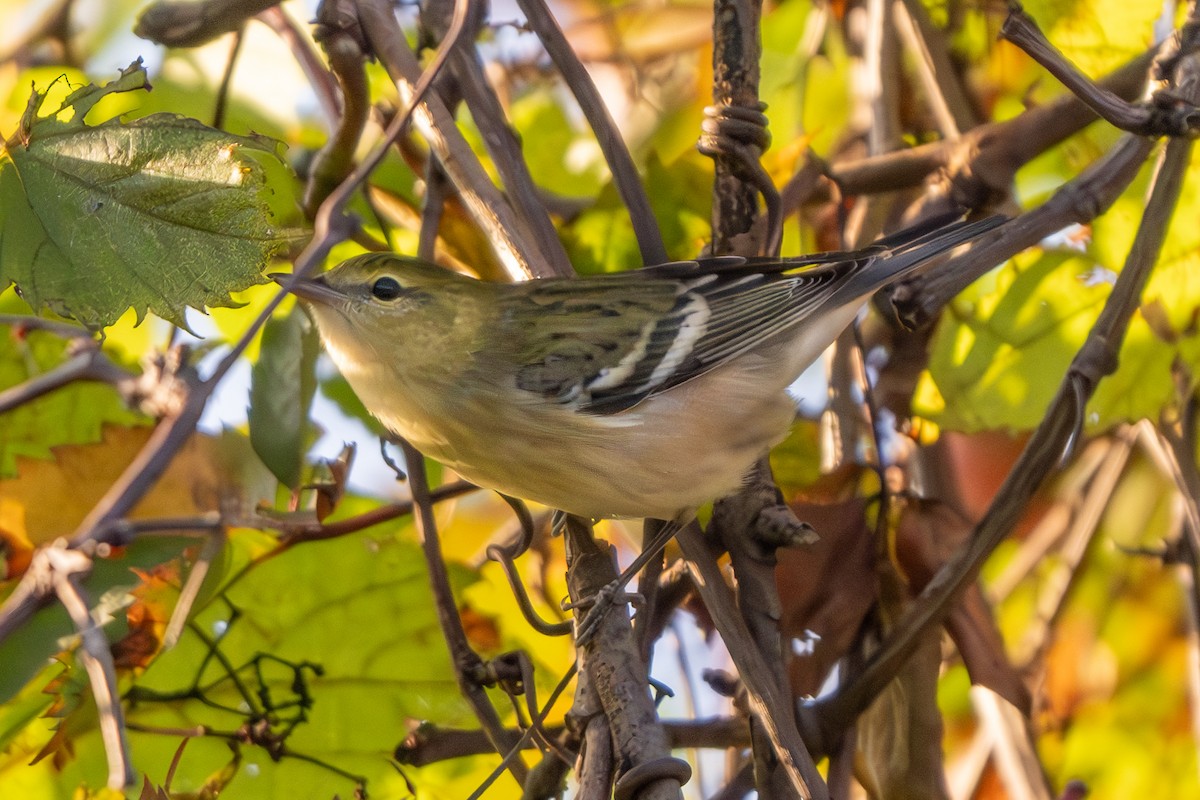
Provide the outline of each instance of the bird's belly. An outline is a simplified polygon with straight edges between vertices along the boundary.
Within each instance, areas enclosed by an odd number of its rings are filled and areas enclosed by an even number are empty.
[[[696,393],[686,384],[615,415],[588,415],[555,405],[541,405],[503,414],[488,406],[492,397],[477,397],[425,420],[420,413],[381,416],[382,421],[421,450],[481,486],[585,517],[650,517],[670,519],[738,489],[750,465],[784,437],[794,417],[794,404],[782,391],[765,398],[718,392]]]

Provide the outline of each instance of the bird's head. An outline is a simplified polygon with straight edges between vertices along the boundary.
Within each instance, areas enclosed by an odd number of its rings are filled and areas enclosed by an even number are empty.
[[[307,307],[317,324],[326,347],[342,369],[366,362],[396,363],[399,358],[414,362],[424,362],[423,353],[435,357],[447,339],[464,334],[464,313],[476,306],[470,300],[483,284],[424,261],[388,253],[372,253],[351,258],[318,277],[298,281],[291,290]],[[278,282],[288,285],[291,275],[273,275]]]

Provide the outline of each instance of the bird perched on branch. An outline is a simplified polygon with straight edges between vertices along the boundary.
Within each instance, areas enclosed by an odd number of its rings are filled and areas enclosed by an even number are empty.
[[[796,408],[785,390],[839,335],[871,294],[946,251],[983,235],[1002,221],[994,218],[940,227],[907,229],[861,251],[776,260],[721,257],[576,279],[545,279],[513,284],[478,281],[413,258],[377,253],[353,257],[316,279],[301,280],[292,287],[314,316],[326,348],[365,406],[389,428],[474,483],[584,517],[649,517],[669,520],[686,518],[701,505],[736,490],[750,466],[786,436]]]

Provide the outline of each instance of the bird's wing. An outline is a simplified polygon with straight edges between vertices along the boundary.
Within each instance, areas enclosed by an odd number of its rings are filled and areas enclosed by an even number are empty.
[[[896,233],[863,250],[780,260],[723,257],[693,262],[676,262],[638,271],[568,280],[529,281],[500,290],[511,293],[496,331],[489,333],[489,346],[476,357],[504,359],[498,374],[516,374],[517,387],[539,398],[550,399],[588,413],[609,414],[629,409],[644,399],[696,377],[754,348],[765,340],[802,323],[828,303],[834,309],[857,303],[884,285],[917,268],[933,256],[993,229],[1003,221],[999,217],[939,227],[928,223]]]
[[[764,339],[791,326],[818,308],[859,264],[844,261],[784,276],[765,272],[727,269],[724,258],[714,271],[702,263],[672,265],[671,276],[654,277],[633,273],[560,281],[534,281],[512,287],[518,293],[491,339],[487,356],[505,358],[515,370],[518,388],[590,413],[607,414],[629,409],[645,398],[696,377],[755,346]]]

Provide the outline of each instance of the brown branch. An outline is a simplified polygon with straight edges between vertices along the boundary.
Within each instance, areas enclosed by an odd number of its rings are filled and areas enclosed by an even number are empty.
[[[495,753],[485,733],[479,730],[465,730],[424,725],[415,731],[395,750],[394,757],[402,764],[421,767],[442,761],[471,756]],[[716,717],[696,720],[663,720],[662,725],[672,749],[721,749],[745,747],[749,745],[749,730],[745,719],[738,717]],[[561,726],[552,726],[546,729],[551,736],[559,737],[567,730]],[[537,745],[530,739],[523,743],[524,750],[536,749]],[[509,729],[510,736],[519,737],[523,731]]]
[[[423,456],[409,443],[401,439],[400,443],[408,469],[408,479],[415,511],[414,519],[425,557],[439,623],[450,653],[460,691],[471,707],[496,752],[504,753],[517,746],[518,736],[509,736],[479,679],[485,672],[482,660],[471,647],[464,630],[441,550],[433,509],[433,501],[426,479]],[[507,767],[518,784],[523,784],[528,773],[521,759],[513,759]]]
[[[213,562],[222,552],[227,541],[227,536],[218,516],[208,531],[209,534],[192,565],[178,598],[162,637],[163,649],[170,650],[177,643]]]
[[[974,127],[957,140],[945,140],[860,159],[844,161],[827,166],[829,178],[846,195],[872,194],[919,186],[933,173],[943,169],[952,170],[949,179],[955,195],[964,207],[980,207],[982,199],[1006,194],[1017,170],[1048,149],[1082,130],[1098,118],[1076,95],[1066,94],[1045,104],[1030,109],[1010,120]],[[1101,86],[1124,98],[1134,98],[1144,89],[1147,71],[1156,53],[1157,48],[1141,55],[1100,81]],[[790,212],[802,204],[817,199],[821,188],[814,180],[811,161],[782,188],[785,212]]]
[[[270,550],[255,557],[229,578],[225,585],[226,591],[260,565],[286,552],[293,547],[304,543],[338,538],[411,513],[414,505],[411,501],[380,506],[357,516],[332,523],[324,524],[306,519],[299,521],[269,518],[265,519],[233,520],[230,524],[242,527],[279,530],[282,534],[279,544]],[[431,490],[430,497],[435,503],[477,490],[480,488],[463,480]]]
[[[1188,136],[1196,127],[1197,116],[1194,104],[1186,104],[1176,113],[1154,104],[1132,103],[1094,83],[1065,58],[1045,37],[1032,18],[1018,6],[1013,5],[1000,31],[1000,35],[1019,47],[1044,68],[1101,118],[1118,128],[1138,135],[1157,136]]]
[[[378,524],[410,514],[413,509],[412,501],[384,505],[359,515],[330,523],[315,523],[306,521],[295,525],[282,521],[272,522],[272,526],[284,532],[281,542],[287,549],[299,544],[336,538],[360,531]],[[431,500],[436,503],[480,490],[477,485],[464,481],[457,481],[434,488],[430,493]]]
[[[713,106],[760,110],[758,93],[761,47],[759,27],[761,4],[758,0],[714,0]],[[743,160],[732,154],[719,154],[714,157],[713,212],[713,234],[712,251],[716,254],[757,254],[758,246],[736,240],[748,234],[758,217],[758,190],[744,179]]]
[[[222,128],[225,122],[228,104],[229,94],[238,58],[240,54],[245,37],[245,28],[244,24],[237,28],[216,94],[216,100],[213,115],[212,128]]]
[[[289,48],[313,89],[327,119],[335,122],[340,118],[341,104],[336,81],[312,46],[309,39],[286,11],[278,7],[273,7],[265,10],[257,16],[258,20],[269,27]]]
[[[753,473],[754,480],[743,491],[715,503],[711,530],[730,554],[738,587],[737,612],[723,582],[717,588],[712,574],[694,579],[720,633],[758,705],[750,723],[759,792],[777,798],[825,796],[824,785],[797,733],[786,690],[779,629],[780,605],[774,574],[775,550],[781,543],[758,537],[779,501],[766,464],[759,464]],[[777,255],[780,232],[778,195],[759,163],[759,150],[746,143],[754,139],[732,134],[762,112],[758,94],[761,53],[760,30],[761,4],[756,0],[718,0],[714,3],[713,108],[700,149],[714,158],[712,252],[756,255],[763,246],[768,254]],[[706,566],[695,561],[712,556],[702,552],[699,537],[691,528],[678,536],[694,576]],[[765,237],[750,234],[759,218],[758,199],[760,192],[767,201],[768,219]],[[766,146],[765,134],[761,132],[757,145]],[[718,122],[729,128],[722,134]]]
[[[1065,531],[1055,559],[1042,573],[1036,602],[1032,617],[1024,627],[1021,639],[1012,650],[1014,662],[1019,668],[1041,657],[1054,640],[1057,620],[1064,611],[1072,587],[1080,574],[1079,567],[1096,533],[1130,457],[1136,432],[1127,427],[1113,438],[1102,461],[1085,491],[1072,499],[1073,513],[1071,523]]]
[[[718,542],[728,551],[736,583],[736,602],[739,615],[754,642],[764,666],[770,670],[778,697],[787,697],[789,693],[784,660],[784,649],[779,625],[782,609],[775,572],[778,548],[811,541],[812,529],[798,521],[790,508],[783,504],[767,460],[762,458],[749,472],[740,491],[715,503],[706,536]],[[779,768],[776,752],[780,746],[756,717],[751,725],[757,779],[761,790],[775,797],[794,797],[786,771]],[[794,729],[795,720],[789,703],[774,708],[773,724]],[[718,629],[724,639],[727,630],[718,622]]]
[[[900,118],[901,96],[901,84],[900,55],[895,28],[888,0],[868,0],[864,4],[866,15],[865,32],[858,44],[858,56],[863,62],[863,68],[860,72],[856,95],[864,95],[870,109],[869,125],[865,133],[868,153],[873,155],[894,150],[903,142],[903,126]],[[851,241],[867,239],[859,230],[848,233],[847,238]]]
[[[82,641],[81,656],[97,708],[99,724],[108,762],[108,788],[118,790],[133,784],[135,776],[130,757],[121,704],[118,700],[117,678],[108,641],[91,616],[81,583],[81,577],[90,573],[92,566],[91,558],[81,552],[65,549],[60,543],[41,551],[55,593],[67,611]]]
[[[341,110],[334,133],[316,155],[312,163],[303,199],[303,206],[306,216],[313,217],[321,203],[353,169],[353,159],[370,112],[370,103],[364,53],[357,38],[337,25],[338,18],[328,19],[336,5],[323,3],[318,12],[318,36],[340,90]]]
[[[1125,137],[1104,156],[1058,190],[1042,205],[1005,225],[997,236],[975,246],[965,255],[952,259],[940,268],[898,284],[891,291],[891,302],[895,306],[897,317],[913,328],[920,328],[932,321],[949,300],[956,296],[980,276],[1017,253],[1042,241],[1045,237],[1074,223],[1087,223],[1101,214],[1116,200],[1135,177],[1154,146],[1151,140],[1130,135]]]
[[[893,12],[902,41],[913,54],[921,81],[942,133],[945,138],[955,137],[977,125],[975,109],[968,99],[951,58],[947,34],[932,23],[927,8],[916,0],[893,0]]]
[[[526,254],[536,251],[518,235],[522,228],[508,202],[491,181],[455,124],[454,118],[436,96],[424,99],[413,122],[451,178],[469,212],[478,224],[487,231],[491,243],[510,277],[516,281],[539,275],[539,265],[530,262]],[[392,5],[386,0],[361,0],[358,4],[360,22],[373,52],[381,61],[406,102],[412,103],[413,84],[421,69],[393,15]]]
[[[13,336],[22,336],[28,331],[45,331],[63,338],[73,339],[77,338],[92,339],[92,332],[83,327],[75,324],[50,319],[19,314],[0,314],[0,326],[6,326],[13,327]]]
[[[502,181],[506,195],[513,204],[516,220],[522,227],[522,236],[534,249],[530,254],[530,261],[536,265],[538,277],[556,276],[560,277],[573,276],[574,271],[547,211],[539,197],[519,142],[485,73],[477,51],[464,47],[456,50],[450,69],[456,80],[455,86],[469,110]],[[439,0],[439,3],[427,3],[422,13],[422,19],[436,19],[439,5],[454,0]]]
[[[1100,378],[1116,369],[1118,352],[1129,320],[1140,301],[1141,292],[1159,253],[1190,157],[1191,141],[1176,138],[1169,143],[1156,171],[1147,208],[1124,267],[1101,314],[1074,359],[1048,411],[1006,479],[985,516],[974,529],[971,540],[943,566],[891,631],[883,646],[871,658],[862,672],[839,693],[803,708],[799,717],[807,739],[823,752],[869,704],[918,645],[924,632],[941,623],[956,595],[977,576],[984,559],[1004,540],[1042,482],[1059,464],[1065,451],[1082,428],[1084,407]]]
[[[88,339],[78,339],[85,344],[81,350],[67,360],[44,373],[0,392],[0,415],[77,381],[90,381],[107,383],[116,387],[127,387],[136,378],[133,374],[116,365],[101,351],[98,343]]]
[[[648,198],[630,154],[621,137],[620,132],[589,74],[572,49],[545,0],[517,0],[530,28],[536,34],[571,91],[590,125],[612,175],[614,184],[628,210],[643,262],[648,265],[667,262],[668,256]]]
[[[613,775],[615,771],[615,766],[611,732],[602,713],[586,721],[583,736],[583,744],[577,769],[578,783],[578,800],[608,800],[612,794]]]
[[[615,788],[616,796],[635,796],[641,800],[665,800],[679,797],[682,785],[691,774],[685,763],[671,757],[669,743],[657,718],[655,707],[646,689],[648,678],[645,664],[639,656],[626,605],[609,595],[618,578],[611,546],[596,541],[589,524],[575,517],[567,517],[565,537],[568,590],[574,608],[589,607],[592,613],[576,616],[580,624],[594,625],[586,636],[578,631],[580,672],[585,675],[603,710],[612,739],[617,773]]]
[[[795,793],[804,798],[828,798],[824,783],[793,722],[790,698],[778,688],[775,672],[760,654],[759,648],[737,611],[732,595],[718,566],[718,554],[703,540],[698,525],[693,523],[682,529],[676,537],[685,555],[697,589],[712,616],[733,659],[747,693],[753,719],[764,729],[773,747],[780,766]]]

